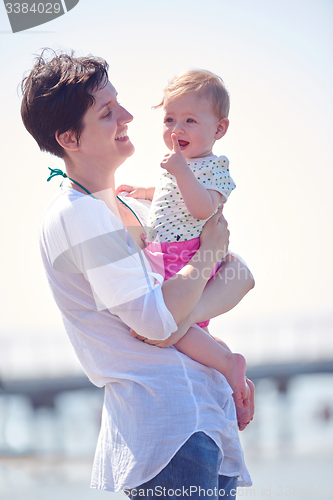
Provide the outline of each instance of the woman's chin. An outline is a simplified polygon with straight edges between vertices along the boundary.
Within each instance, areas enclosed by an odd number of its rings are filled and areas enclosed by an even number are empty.
[[[127,145],[129,146],[126,152],[126,157],[124,154],[121,162],[118,166],[122,165],[126,160],[134,154],[135,150],[134,146],[131,143]]]
[[[129,147],[130,153],[129,151],[128,157],[132,156],[134,154],[135,150],[135,148],[133,144],[129,141],[129,144],[127,144],[131,147]]]

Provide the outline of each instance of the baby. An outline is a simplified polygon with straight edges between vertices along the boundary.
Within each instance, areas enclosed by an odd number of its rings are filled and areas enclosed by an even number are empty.
[[[225,156],[216,157],[212,152],[214,143],[225,135],[228,129],[229,96],[221,78],[206,70],[192,70],[175,77],[165,89],[163,100],[157,107],[163,107],[164,115],[163,140],[170,151],[163,159],[161,166],[165,171],[162,175],[156,188],[144,188],[122,185],[118,187],[117,192],[127,191],[129,196],[152,200],[149,217],[145,252],[155,272],[163,274],[165,279],[169,279],[189,262],[199,248],[200,242],[199,236],[205,223],[217,210],[220,205],[226,202],[235,185],[229,173],[229,162]],[[253,390],[249,388],[245,374],[246,362],[242,355],[231,352],[225,344],[221,341],[222,348],[216,349],[216,342],[210,337],[206,328],[209,321],[198,322],[198,325],[205,328],[207,334],[194,327],[181,325],[178,330],[178,341],[173,345],[179,350],[200,363],[214,368],[224,375],[234,392],[235,403],[238,407],[249,408]],[[210,300],[210,310],[219,309],[219,304],[214,305],[214,295]],[[212,316],[207,310],[207,318]],[[217,265],[212,274],[218,271]]]

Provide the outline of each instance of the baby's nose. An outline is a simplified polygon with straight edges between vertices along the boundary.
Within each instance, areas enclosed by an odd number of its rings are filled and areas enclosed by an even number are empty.
[[[182,133],[184,132],[184,128],[182,122],[175,122],[174,125],[173,132],[178,133]]]

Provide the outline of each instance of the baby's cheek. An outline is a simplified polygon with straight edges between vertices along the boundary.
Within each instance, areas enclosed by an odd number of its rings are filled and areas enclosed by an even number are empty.
[[[173,149],[171,137],[171,131],[165,130],[163,132],[163,139],[165,143],[165,144],[170,151],[174,150]]]

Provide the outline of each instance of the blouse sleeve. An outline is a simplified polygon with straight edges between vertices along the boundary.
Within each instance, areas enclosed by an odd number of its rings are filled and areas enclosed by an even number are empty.
[[[164,340],[169,337],[172,332],[177,330],[177,326],[170,312],[165,305],[161,288],[163,278],[153,273],[143,253],[131,236],[125,229],[122,223],[106,206],[104,202],[85,196],[81,196],[72,201],[68,201],[63,210],[58,213],[51,232],[50,256],[51,264],[55,271],[69,274],[74,273],[82,273],[90,285],[96,307],[99,311],[107,309],[113,314],[119,316],[124,323],[135,330],[139,334],[150,339]]]
[[[198,168],[194,172],[197,178],[203,185],[206,189],[210,189],[215,190],[219,192],[225,197],[225,201],[227,200],[231,192],[235,189],[236,185],[230,175],[229,168],[229,162],[228,158],[224,156],[221,156],[216,158],[207,160],[209,161],[205,162]]]

